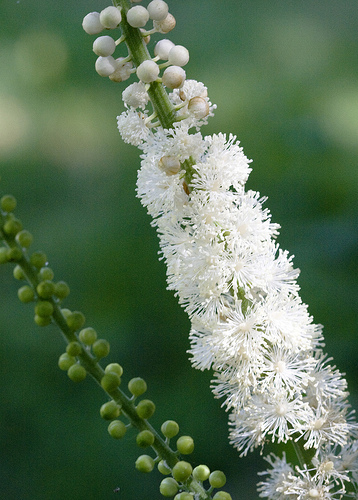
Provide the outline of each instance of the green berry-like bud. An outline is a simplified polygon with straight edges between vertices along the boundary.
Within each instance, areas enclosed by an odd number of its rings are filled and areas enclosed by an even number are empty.
[[[51,323],[51,317],[49,316],[42,316],[35,314],[34,319],[34,320],[37,325],[42,327],[47,326]]]
[[[68,296],[70,292],[70,289],[67,283],[63,281],[58,281],[60,282],[55,283],[55,286],[54,295],[61,300],[62,300]]]
[[[194,500],[194,496],[190,493],[184,492],[182,492],[178,494],[174,497],[174,500]]]
[[[24,280],[25,278],[24,272],[23,272],[22,268],[18,265],[16,265],[13,270],[13,275],[15,279],[20,280]]]
[[[109,363],[105,368],[105,373],[113,372],[117,374],[120,378],[121,377],[123,373],[123,369],[122,366],[117,363]]]
[[[121,380],[117,373],[113,372],[108,372],[103,376],[101,380],[101,384],[102,388],[106,391],[112,391],[117,388],[120,384]]]
[[[16,209],[17,203],[16,198],[12,195],[5,195],[1,197],[0,203],[1,209],[7,212],[11,212]]]
[[[79,333],[79,339],[85,344],[90,346],[91,345],[96,341],[97,337],[97,333],[92,327],[88,327],[84,329],[82,329]]]
[[[47,257],[45,253],[40,251],[36,251],[38,252],[34,252],[30,257],[30,261],[32,265],[39,269],[45,266],[45,265],[47,261]]]
[[[23,230],[18,233],[17,232],[16,238],[15,238],[19,245],[24,248],[29,248],[31,245],[33,241],[33,237],[31,233],[30,232],[26,230]]]
[[[6,221],[3,227],[4,232],[9,235],[14,236],[22,230],[22,224],[20,220],[16,218],[10,218],[10,219]]]
[[[165,437],[170,439],[171,438],[175,436],[179,433],[179,426],[176,421],[168,420],[163,423],[161,427],[161,431]]]
[[[52,315],[54,310],[53,304],[48,301],[44,300],[38,302],[35,307],[35,311],[36,315],[43,317],[48,317]]]
[[[174,466],[172,472],[172,474],[175,480],[179,482],[183,482],[187,480],[190,476],[193,470],[191,464],[185,461],[178,461]]]
[[[42,267],[39,272],[38,275],[39,280],[47,280],[51,281],[54,277],[54,273],[52,269],[48,267]]]
[[[147,389],[147,385],[144,379],[140,378],[141,377],[137,377],[131,379],[128,384],[128,388],[131,393],[136,397],[137,397],[145,393]]]
[[[226,477],[224,473],[222,471],[216,470],[211,473],[209,477],[209,481],[210,485],[214,488],[221,488],[225,485],[226,481]]]
[[[82,352],[82,348],[79,342],[75,341],[73,341],[69,343],[66,348],[66,352],[71,356],[73,357],[77,356]]]
[[[154,438],[155,440],[153,433],[148,430],[144,430],[140,432],[139,432],[136,438],[136,442],[139,447],[144,448],[151,446],[154,442]]]
[[[137,458],[137,459],[135,463],[135,466],[137,470],[144,473],[148,473],[152,471],[154,469],[155,463],[152,457],[151,457],[147,455],[142,455]]]
[[[0,264],[4,264],[8,262],[8,248],[6,247],[0,247]]]
[[[97,359],[101,359],[105,357],[109,354],[110,350],[110,345],[108,341],[104,339],[98,339],[93,343],[92,348],[93,353],[96,357]]]
[[[226,492],[222,491],[219,491],[214,495],[213,500],[232,500],[232,498],[230,494]]]
[[[86,371],[84,367],[78,363],[71,365],[70,367],[67,372],[67,373],[69,377],[72,381],[77,382],[83,381],[86,377],[87,372]]]
[[[178,491],[178,483],[172,478],[166,478],[161,481],[160,486],[160,492],[163,496],[167,497],[171,497],[175,495]]]
[[[60,355],[58,362],[58,365],[61,370],[67,371],[70,367],[76,363],[76,357],[75,359],[72,355],[71,357],[67,352]]]
[[[115,439],[121,439],[126,434],[127,428],[125,424],[122,421],[118,420],[114,420],[109,424],[108,429],[109,434]]]
[[[164,460],[161,460],[158,464],[157,469],[158,467],[159,472],[164,475],[168,475],[171,474],[171,470],[166,464]]]
[[[181,436],[177,441],[177,449],[180,453],[185,455],[190,454],[194,451],[194,443],[193,439],[189,436]]]
[[[111,400],[111,401],[105,403],[101,406],[100,410],[100,414],[103,419],[107,420],[111,420],[115,419],[119,416],[120,412],[120,407],[115,401]]]
[[[61,312],[65,319],[67,319],[67,316],[68,318],[71,313],[72,313],[70,309],[64,308],[63,309],[62,307]]]
[[[18,298],[19,298],[21,302],[26,303],[33,301],[35,297],[35,295],[34,291],[32,287],[28,285],[25,285],[19,289],[18,292]]]
[[[36,290],[39,296],[40,297],[44,299],[48,299],[52,297],[54,290],[55,286],[53,282],[49,280],[42,280],[37,286]]]
[[[22,251],[17,247],[7,248],[7,260],[13,262],[19,261],[22,257]]]
[[[200,465],[196,467],[195,467],[193,471],[193,476],[195,479],[196,480],[202,482],[208,479],[210,474],[210,468],[205,465]]]
[[[73,331],[79,330],[84,325],[85,321],[85,317],[82,312],[78,311],[73,311],[66,319],[67,324],[69,328]]]
[[[150,400],[143,400],[138,403],[138,404],[136,408],[137,413],[140,418],[144,419],[148,419],[154,414],[155,410],[155,404]]]

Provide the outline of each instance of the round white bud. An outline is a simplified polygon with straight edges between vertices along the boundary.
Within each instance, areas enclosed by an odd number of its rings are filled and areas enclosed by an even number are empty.
[[[97,12],[91,12],[85,16],[82,22],[82,26],[85,32],[91,35],[97,34],[101,32],[104,28],[100,21],[100,14]]]
[[[93,44],[93,50],[96,55],[100,56],[104,56],[104,57],[112,55],[114,52],[116,47],[115,42],[112,37],[108,36],[101,36],[96,39]]]
[[[162,60],[168,60],[169,54],[169,52],[175,45],[171,40],[167,39],[163,39],[159,41],[158,41],[154,48],[154,52],[155,56],[157,56]]]
[[[154,61],[150,60],[146,60],[140,64],[137,69],[137,75],[140,80],[144,83],[150,83],[155,81],[158,77],[160,70],[158,66]]]
[[[160,21],[153,21],[153,25],[156,30],[160,33],[165,34],[173,30],[176,24],[176,20],[172,14],[168,13],[168,14],[164,20]]]
[[[171,64],[178,66],[184,66],[188,63],[189,59],[189,53],[187,49],[183,46],[179,45],[175,45],[169,52],[169,56],[168,59]]]
[[[162,0],[153,0],[148,4],[147,9],[149,13],[150,18],[153,20],[157,21],[161,21],[165,19],[168,14],[168,5]]]
[[[158,165],[160,169],[164,171],[167,175],[174,175],[178,173],[180,171],[181,167],[179,160],[175,157],[171,156],[163,156],[159,161]]]
[[[122,57],[118,58],[114,61],[115,68],[114,72],[110,75],[109,76],[110,80],[114,81],[115,82],[121,82],[127,80],[131,75],[133,66],[131,61],[126,61],[125,58]]]
[[[129,24],[133,27],[137,28],[145,26],[149,19],[149,14],[146,8],[142,6],[138,5],[130,8],[127,13],[127,20]]]
[[[195,118],[200,119],[205,117],[209,114],[209,110],[210,111],[208,102],[203,98],[201,97],[195,97],[189,100],[188,108],[188,111],[193,114]]]
[[[117,7],[113,6],[109,6],[101,11],[100,16],[100,21],[102,25],[106,28],[111,29],[113,29],[117,27],[121,21],[122,18],[120,10]]]
[[[101,57],[98,57],[95,64],[95,68],[97,72],[100,76],[102,76],[106,77],[112,74],[115,70],[115,61],[113,57],[111,56],[104,57],[100,56]]]
[[[169,66],[164,72],[162,78],[162,83],[167,87],[171,89],[173,89],[180,88],[183,84],[186,78],[186,74],[185,72],[181,67],[177,66]]]

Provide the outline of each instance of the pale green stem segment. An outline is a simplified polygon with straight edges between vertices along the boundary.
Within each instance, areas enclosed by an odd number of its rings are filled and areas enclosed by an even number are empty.
[[[48,299],[53,306],[52,320],[59,328],[66,342],[69,343],[75,341],[79,343],[82,347],[82,351],[77,357],[82,365],[86,370],[106,393],[112,399],[120,406],[122,413],[126,416],[133,426],[141,431],[146,430],[150,431],[154,436],[154,442],[152,446],[158,456],[171,468],[180,460],[178,453],[172,450],[169,445],[150,424],[147,420],[140,418],[136,410],[133,400],[130,398],[119,388],[113,390],[107,391],[100,385],[105,372],[98,362],[96,357],[86,349],[86,347],[80,340],[77,334],[67,324],[66,319],[61,310],[58,299],[54,297]],[[35,291],[40,282],[38,275],[38,269],[32,265],[25,249],[20,246],[12,235],[7,235],[3,230],[4,219],[0,212],[0,238],[7,247],[11,249],[15,248],[21,251],[21,257],[16,259],[14,263],[20,266],[29,284]],[[200,500],[211,500],[213,496],[204,489],[201,483],[197,482],[192,476],[184,483],[186,490],[197,494]]]

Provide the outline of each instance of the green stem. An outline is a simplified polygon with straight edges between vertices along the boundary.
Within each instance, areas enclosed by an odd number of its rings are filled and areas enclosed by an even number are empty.
[[[86,349],[86,347],[80,340],[76,334],[67,324],[66,319],[61,310],[58,299],[53,297],[47,300],[50,300],[54,308],[52,316],[52,320],[58,327],[67,343],[75,341],[81,345],[82,351],[77,357],[81,364],[92,377],[105,392],[112,399],[121,407],[121,411],[128,419],[131,423],[131,425],[141,431],[146,430],[150,431],[154,436],[154,442],[152,446],[158,457],[164,460],[171,469],[179,460],[178,453],[172,450],[169,445],[152,426],[148,421],[139,417],[132,399],[127,396],[119,387],[113,390],[108,391],[102,388],[101,381],[105,372],[98,362],[96,357]],[[0,212],[0,238],[8,248],[15,248],[21,251],[21,256],[15,263],[20,266],[29,284],[35,291],[40,282],[38,275],[38,269],[32,265],[26,252],[16,241],[14,237],[6,234],[2,229],[4,218]],[[211,500],[212,496],[206,491],[202,485],[191,477],[185,484],[186,489],[198,495],[199,500]]]

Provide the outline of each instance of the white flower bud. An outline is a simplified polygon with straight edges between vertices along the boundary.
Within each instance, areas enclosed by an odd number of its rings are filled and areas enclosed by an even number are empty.
[[[158,42],[157,43],[154,48],[154,52],[155,56],[157,56],[162,60],[168,60],[169,54],[169,52],[175,45],[171,40],[167,39],[163,39]]]
[[[115,70],[115,61],[113,57],[111,56],[105,57],[99,56],[101,57],[98,57],[95,64],[95,68],[97,72],[100,76],[102,76],[106,77],[112,74]]]
[[[100,21],[100,14],[97,12],[91,12],[85,16],[82,22],[82,26],[85,32],[91,35],[97,34],[101,32],[104,28]]]
[[[110,80],[116,82],[121,82],[127,80],[131,75],[133,66],[131,62],[126,61],[125,58],[121,57],[117,58],[114,62],[115,69],[113,73],[109,75]]]
[[[169,52],[169,57],[168,59],[171,64],[178,66],[184,66],[188,63],[189,59],[189,53],[187,49],[183,46],[179,45],[175,45]]]
[[[188,111],[193,114],[195,118],[200,119],[205,117],[209,114],[209,110],[210,111],[208,102],[205,99],[201,97],[195,97],[191,99],[190,100],[188,106]]]
[[[171,89],[180,88],[183,84],[185,80],[186,76],[185,72],[181,67],[177,66],[169,66],[164,72],[162,78],[162,83],[167,87]]]
[[[156,21],[161,21],[165,19],[168,14],[168,5],[162,0],[153,0],[148,4],[147,9],[149,13],[150,18]]]
[[[127,20],[129,24],[133,27],[137,28],[145,26],[149,19],[149,14],[146,8],[138,5],[130,8],[127,13]]]
[[[159,161],[158,165],[160,169],[161,169],[168,175],[174,175],[178,173],[180,171],[181,167],[180,163],[178,159],[178,158],[171,156],[163,156]]]
[[[146,60],[138,66],[137,71],[137,75],[140,80],[144,83],[150,83],[154,81],[158,78],[159,72],[160,71],[158,66],[154,61],[150,60]]]
[[[112,37],[108,36],[101,36],[96,39],[93,44],[93,50],[96,55],[101,56],[108,56],[112,55],[115,50],[116,47],[115,42]]]
[[[121,21],[121,15],[120,11],[117,7],[111,6],[109,6],[101,11],[100,16],[100,21],[102,25],[106,28],[113,29],[117,27]]]
[[[164,20],[160,21],[153,21],[153,25],[156,30],[160,33],[165,34],[173,30],[176,24],[176,21],[173,15],[169,13]]]

